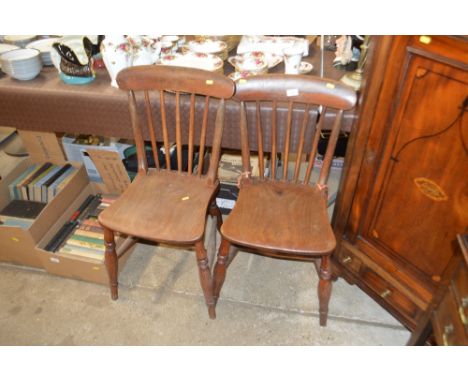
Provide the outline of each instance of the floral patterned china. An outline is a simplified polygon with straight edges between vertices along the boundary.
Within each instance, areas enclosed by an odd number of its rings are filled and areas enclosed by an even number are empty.
[[[218,71],[222,70],[223,66],[223,61],[219,57],[212,54],[199,53],[189,52],[183,53],[176,53],[172,54],[162,55],[160,60],[158,64],[163,65],[167,65],[187,67],[196,68],[205,70],[210,71]]]
[[[256,74],[265,73],[268,71],[268,63],[266,58],[263,52],[256,51],[254,52],[249,52],[239,55],[228,58],[228,62],[235,67],[236,71],[239,72],[247,71],[252,74]]]
[[[305,74],[309,73],[313,70],[313,66],[312,64],[308,62],[302,61],[300,64],[299,69],[299,73],[301,74]]]

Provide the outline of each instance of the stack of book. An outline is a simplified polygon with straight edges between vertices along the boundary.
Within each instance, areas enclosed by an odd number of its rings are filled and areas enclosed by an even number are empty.
[[[103,229],[97,219],[100,212],[116,200],[117,196],[106,195],[100,196],[99,194],[99,203],[91,203],[89,208],[82,214],[76,227],[63,242],[63,245],[58,248],[58,253],[95,259],[100,261],[104,261],[104,256],[105,250]]]
[[[5,226],[18,227],[25,229],[29,228],[33,224],[34,220],[40,213],[45,206],[45,203],[42,203],[33,201],[17,200],[13,200],[3,208],[0,212],[0,223]]]
[[[76,170],[70,164],[60,165],[54,165],[49,162],[42,164],[36,164],[32,165],[27,169],[16,179],[9,185],[9,191],[11,199],[26,200],[47,203],[64,188],[71,179]]]

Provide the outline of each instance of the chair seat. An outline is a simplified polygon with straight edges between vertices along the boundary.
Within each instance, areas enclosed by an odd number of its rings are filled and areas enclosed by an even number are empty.
[[[102,212],[99,216],[100,223],[114,231],[158,242],[190,244],[200,240],[204,232],[206,214],[210,202],[217,188],[217,184],[209,186],[205,178],[200,178],[190,175],[167,171],[154,172],[144,176],[139,176],[133,181],[120,198]]]
[[[336,245],[335,237],[329,222],[324,193],[313,187],[273,181],[252,181],[243,184],[240,190],[237,202],[221,229],[223,236],[232,243],[269,251],[290,253],[300,255],[323,255],[331,253]]]

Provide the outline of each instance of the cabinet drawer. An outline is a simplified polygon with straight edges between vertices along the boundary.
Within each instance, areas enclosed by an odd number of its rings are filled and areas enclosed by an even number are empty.
[[[358,275],[362,264],[362,261],[352,253],[344,248],[337,255],[339,261],[342,265],[353,273],[357,275]]]
[[[397,310],[399,314],[403,315],[405,318],[414,323],[420,311],[417,306],[407,297],[383,278],[366,266],[362,266],[360,274],[361,278],[367,286],[379,296],[383,300],[385,305],[388,304],[393,308]]]
[[[434,312],[432,321],[437,342],[444,345],[464,345],[468,344],[468,338],[466,335],[463,324],[459,318],[457,304],[454,296],[449,287],[442,301]]]
[[[464,326],[466,334],[468,335],[468,271],[465,265],[461,264],[454,277],[452,281],[452,288],[458,309],[458,313],[461,321]]]

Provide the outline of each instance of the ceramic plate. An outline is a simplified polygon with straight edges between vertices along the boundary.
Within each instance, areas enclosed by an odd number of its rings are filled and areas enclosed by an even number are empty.
[[[302,74],[306,74],[312,71],[313,69],[313,65],[307,62],[303,61],[302,61],[299,68],[299,73]]]
[[[34,41],[26,45],[26,48],[31,48],[39,50],[42,53],[50,52],[52,48],[52,44],[60,40],[59,38],[46,38],[48,39],[43,39]]]
[[[268,64],[268,68],[270,69],[274,67],[283,61],[283,57],[274,53],[264,52],[266,60],[267,60]]]
[[[162,56],[159,63],[161,65],[167,65],[187,67],[196,68],[205,70],[209,71],[213,71],[220,70],[223,66],[223,61],[218,57],[214,55],[210,54],[190,52],[184,53],[178,53],[166,55]]]
[[[227,45],[225,42],[221,41],[217,41],[209,39],[205,39],[207,40],[199,41],[190,41],[188,44],[189,49],[194,52],[203,53],[218,53],[223,51],[227,49]]]

